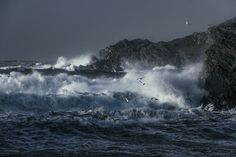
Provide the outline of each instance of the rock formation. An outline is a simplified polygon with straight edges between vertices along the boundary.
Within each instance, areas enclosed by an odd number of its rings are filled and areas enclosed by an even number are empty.
[[[128,41],[127,39],[120,41],[116,44],[108,47],[100,51],[98,57],[94,57],[93,62],[89,65],[84,67],[80,66],[80,70],[112,72],[123,72],[122,64],[126,62],[134,63],[138,62],[140,66],[145,67],[164,66],[162,65],[170,64],[177,67],[181,67],[189,63],[197,62],[200,60],[205,60],[201,75],[199,81],[202,87],[208,92],[202,100],[203,108],[207,107],[208,104],[213,105],[214,110],[229,109],[236,106],[236,17],[219,25],[209,28],[207,32],[193,33],[193,34],[183,38],[177,39],[167,42],[154,43],[148,40],[137,39]]]
[[[131,64],[137,63],[141,67],[148,67],[161,66],[169,64],[179,67],[183,66],[188,63],[196,62],[202,59],[205,55],[205,50],[212,44],[208,32],[204,32],[200,33],[194,33],[191,35],[183,38],[177,39],[167,42],[162,42],[154,43],[148,40],[137,39],[128,41],[127,39],[120,41],[116,44],[108,47],[100,51],[98,58],[94,57],[93,63],[85,67],[80,66],[80,69],[105,71],[115,72],[122,71],[122,66],[127,60]]]
[[[210,28],[209,31],[214,41],[214,43],[206,52],[207,57],[205,63],[203,70],[203,75],[201,79],[203,82],[203,87],[208,91],[208,95],[203,98],[204,107],[208,104],[214,104],[215,109],[218,110],[225,109],[229,109],[236,106],[236,18],[232,19],[223,23],[218,26]]]

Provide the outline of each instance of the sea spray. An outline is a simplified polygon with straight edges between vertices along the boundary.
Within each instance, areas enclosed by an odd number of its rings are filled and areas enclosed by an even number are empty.
[[[70,75],[62,73],[54,76],[47,75],[43,75],[37,72],[27,75],[17,72],[12,72],[8,75],[4,74],[0,74],[0,92],[3,94],[17,94],[34,95],[38,95],[42,97],[49,95],[68,97],[88,93],[95,93],[98,97],[102,95],[106,95],[106,100],[111,99],[112,95],[117,92],[121,93],[130,92],[140,96],[136,99],[144,97],[146,104],[153,101],[157,104],[171,104],[183,108],[187,108],[193,106],[198,106],[201,98],[204,92],[200,89],[198,87],[197,83],[202,64],[198,63],[199,64],[189,65],[181,69],[178,69],[173,66],[156,67],[152,69],[148,70],[127,69],[125,70],[127,74],[121,78],[100,77],[94,78],[89,78],[78,75]],[[133,101],[129,101],[128,96],[125,95],[121,97],[125,104],[136,103]],[[112,105],[112,101],[107,101]],[[89,103],[95,103],[93,101]]]
[[[57,61],[55,65],[52,66],[55,68],[60,69],[64,69],[69,71],[73,71],[75,70],[74,67],[77,67],[81,65],[88,65],[86,64],[90,63],[91,59],[91,55],[89,54],[85,55],[83,55],[76,57],[72,59],[68,59],[65,57],[58,57]]]

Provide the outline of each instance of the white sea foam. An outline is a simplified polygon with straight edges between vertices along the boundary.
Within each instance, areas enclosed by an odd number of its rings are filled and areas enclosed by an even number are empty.
[[[126,69],[127,74],[122,78],[119,79],[115,78],[98,78],[92,79],[80,76],[76,76],[61,74],[54,76],[45,76],[35,72],[33,74],[25,75],[20,73],[14,72],[10,73],[10,75],[0,74],[0,93],[20,93],[42,95],[46,95],[50,94],[59,95],[69,96],[78,93],[84,93],[84,92],[101,94],[105,93],[108,97],[110,93],[119,92],[123,92],[128,91],[133,92],[145,97],[152,97],[158,100],[159,103],[166,103],[175,104],[179,107],[183,108],[190,106],[187,104],[196,104],[200,99],[203,93],[203,91],[198,88],[197,83],[198,75],[199,75],[202,64],[196,64],[187,66],[180,70],[173,70],[177,68],[168,66],[159,68],[155,68],[152,70],[146,70],[138,71],[134,69]],[[65,59],[59,59],[56,67],[66,67],[67,63],[75,63],[72,65],[78,65],[82,63],[78,60],[70,62]]]
[[[16,65],[18,66],[4,66],[0,67],[1,70],[6,70],[18,68],[22,68],[22,66],[20,65]]]
[[[81,56],[73,58],[74,59],[67,59],[66,57],[62,57],[62,56],[58,58],[56,63],[53,67],[55,68],[62,69],[70,71],[74,71],[75,70],[74,68],[79,66],[82,65],[86,65],[90,62],[91,58],[91,56],[89,55],[81,55]]]
[[[161,70],[176,70],[176,67],[172,65],[166,64],[168,65],[162,66],[157,66],[153,68],[154,71]]]
[[[35,69],[47,69],[52,68],[52,65],[51,64],[47,64],[37,63],[35,65],[30,67],[30,68]]]

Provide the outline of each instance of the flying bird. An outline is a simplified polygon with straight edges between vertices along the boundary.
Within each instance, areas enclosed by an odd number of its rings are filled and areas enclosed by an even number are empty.
[[[192,24],[188,21],[187,21],[184,23],[188,26]]]
[[[136,79],[140,82],[138,83],[141,83],[144,87],[145,83],[142,81],[144,78],[145,77],[141,77]]]
[[[151,100],[159,101],[157,100],[160,100],[154,97],[152,97]]]
[[[145,83],[140,80],[139,81],[144,87]]]
[[[128,104],[129,101],[125,96],[125,100]]]

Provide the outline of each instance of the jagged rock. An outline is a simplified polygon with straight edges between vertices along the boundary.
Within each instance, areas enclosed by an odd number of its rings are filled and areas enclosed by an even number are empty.
[[[100,51],[98,57],[93,59],[94,60],[91,64],[80,68],[84,69],[98,71],[114,72],[118,72],[123,71],[122,64],[128,61],[131,65],[132,64],[138,63],[139,66],[149,68],[147,67],[161,66],[169,64],[179,67],[183,66],[188,63],[193,62],[197,62],[205,56],[204,52],[212,43],[211,39],[208,32],[203,32],[199,33],[193,33],[192,35],[182,38],[177,39],[167,42],[163,42],[154,43],[148,40],[137,39],[133,40],[127,40],[127,39],[119,41],[117,44],[110,46]]]
[[[202,79],[203,83],[203,87],[208,91],[208,95],[204,97],[203,102],[205,107],[208,104],[215,104],[215,110],[228,109],[236,106],[236,18],[228,21],[219,25],[220,26],[210,28],[209,31],[214,41],[214,43],[206,52],[207,57],[205,62],[205,66],[204,66]]]
[[[210,104],[214,105],[213,110],[229,109],[236,106],[236,17],[219,25],[209,28],[207,32],[194,33],[186,37],[177,39],[167,42],[162,42],[154,43],[148,40],[137,39],[135,40],[123,40],[114,45],[108,47],[100,51],[98,57],[94,57],[93,62],[87,66],[79,67],[82,69],[92,71],[114,72],[115,73],[123,71],[122,64],[127,61],[133,64],[138,63],[140,67],[151,68],[155,66],[163,66],[169,64],[177,67],[181,67],[189,63],[197,62],[200,60],[205,60],[201,76],[200,75],[199,84],[209,93],[202,98],[202,107],[205,108]]]

